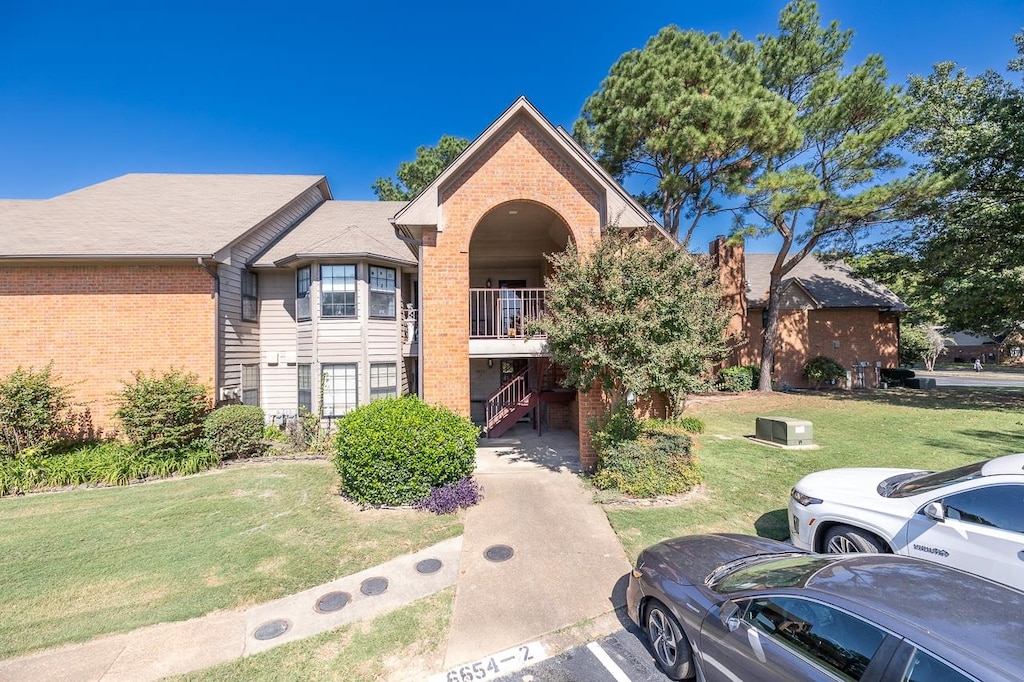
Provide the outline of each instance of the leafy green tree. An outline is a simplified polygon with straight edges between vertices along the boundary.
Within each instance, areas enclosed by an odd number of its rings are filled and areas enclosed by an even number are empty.
[[[941,314],[950,327],[995,334],[1020,325],[1024,318],[1024,231],[1024,89],[992,70],[973,78],[953,63],[939,63],[928,77],[911,77],[908,91],[917,106],[914,133],[914,149],[927,157],[930,170],[949,175],[957,180],[954,188],[931,203],[926,219],[917,224],[911,239],[903,245],[906,251],[917,255],[922,274],[922,290],[938,302]],[[1014,37],[1021,57],[1010,62],[1010,71],[1024,69],[1024,32]]]
[[[905,219],[921,206],[924,199],[943,190],[942,183],[929,173],[899,174],[905,162],[894,150],[911,125],[910,107],[898,87],[887,85],[887,73],[881,56],[873,55],[847,70],[845,62],[853,31],[841,30],[836,21],[822,27],[817,4],[808,0],[794,0],[781,11],[778,34],[759,36],[759,61],[764,84],[794,107],[801,142],[781,152],[762,155],[745,188],[744,222],[733,235],[780,236],[781,243],[771,270],[766,328],[762,343],[760,390],[771,391],[771,374],[779,326],[779,305],[784,277],[814,250],[849,248],[874,227]]]
[[[422,146],[417,149],[415,160],[402,162],[396,172],[397,178],[378,178],[371,187],[380,201],[408,201],[414,198],[445,170],[469,145],[469,141],[463,138],[447,135],[443,135],[436,146]]]
[[[567,382],[585,393],[597,379],[611,393],[620,397],[630,390],[641,396],[658,391],[668,394],[674,414],[681,411],[685,394],[706,387],[713,362],[726,351],[723,335],[729,315],[722,308],[718,276],[704,257],[693,256],[664,238],[648,242],[643,235],[612,227],[593,252],[582,258],[572,244],[566,251],[548,256],[554,273],[547,278],[546,315],[535,327],[546,334],[553,360],[566,368]]]
[[[907,252],[903,247],[886,243],[872,246],[868,252],[861,254],[841,254],[859,276],[884,284],[910,306],[910,311],[901,319],[901,329],[908,325],[926,324],[940,327],[946,323],[942,310],[945,296],[943,292],[926,285],[926,273],[919,254]]]
[[[640,193],[637,198],[650,212],[660,216],[666,229],[686,247],[701,218],[723,209],[716,201],[722,194],[736,189],[750,174],[758,157],[794,147],[798,141],[792,105],[762,85],[757,66],[755,45],[734,33],[727,38],[669,26],[650,39],[644,49],[627,52],[614,64],[598,90],[586,100],[573,135],[620,181],[634,176],[653,189]]]

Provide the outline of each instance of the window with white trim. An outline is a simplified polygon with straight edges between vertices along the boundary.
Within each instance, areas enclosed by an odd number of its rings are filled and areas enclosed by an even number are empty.
[[[391,268],[372,266],[369,268],[370,310],[370,317],[396,319],[396,270]]]
[[[256,273],[248,270],[243,270],[241,278],[241,312],[242,320],[247,321],[258,321],[258,282]]]
[[[311,365],[307,364],[297,364],[297,384],[298,388],[297,403],[298,410],[300,414],[304,411],[308,413],[312,411],[312,392]]]
[[[335,317],[356,317],[356,265],[322,265],[320,269],[321,316],[326,318]]]
[[[241,366],[241,404],[259,406],[259,401],[260,368],[259,364],[247,364]]]
[[[311,266],[305,266],[297,269],[296,274],[296,318],[299,320],[309,320],[311,317],[310,292],[311,284]]]
[[[397,367],[395,363],[375,363],[370,365],[370,399],[371,401],[381,398],[397,396]]]
[[[358,406],[358,364],[327,364],[322,366],[322,372],[324,380],[322,412],[324,417],[334,417],[343,415]]]

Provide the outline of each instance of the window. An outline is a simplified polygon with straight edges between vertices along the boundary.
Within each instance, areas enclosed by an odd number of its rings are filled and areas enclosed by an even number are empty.
[[[242,300],[241,313],[242,319],[246,321],[254,321],[258,320],[258,298],[257,277],[256,273],[248,270],[242,270],[241,288]]]
[[[323,376],[324,380],[322,412],[325,417],[341,416],[358,406],[358,384],[357,379],[358,365],[354,364],[323,365]]]
[[[300,320],[308,320],[311,316],[310,296],[311,276],[311,266],[306,266],[296,270],[296,317]]]
[[[752,600],[744,617],[752,626],[781,643],[812,659],[826,669],[847,679],[859,680],[886,636],[884,631],[856,617],[824,604],[800,598],[779,596]]]
[[[1018,533],[1024,533],[1024,515],[1020,514],[1024,506],[1024,485],[998,485],[974,489],[947,497],[943,501],[946,517],[969,523],[988,526]]]
[[[974,679],[959,672],[948,664],[921,650],[917,650],[908,665],[907,669],[901,678],[901,682],[970,682]]]
[[[375,317],[395,319],[396,314],[396,269],[370,266],[370,316]]]
[[[259,393],[260,373],[258,364],[250,364],[241,366],[241,390],[242,394],[241,399],[243,404],[248,405],[259,405]]]
[[[297,371],[298,399],[298,410],[300,414],[304,411],[307,412],[312,412],[312,396],[311,373],[311,365],[307,364],[297,364]]]
[[[322,317],[354,317],[356,313],[356,265],[322,265],[321,270],[321,289]]]
[[[370,400],[372,401],[380,398],[397,396],[397,368],[395,363],[381,363],[379,364],[371,364],[370,369]]]

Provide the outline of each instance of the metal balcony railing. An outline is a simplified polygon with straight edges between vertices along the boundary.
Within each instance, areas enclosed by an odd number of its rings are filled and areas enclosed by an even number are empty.
[[[413,307],[412,303],[408,303],[405,307],[401,309],[402,319],[402,344],[412,344],[418,342],[418,311]]]
[[[539,318],[544,312],[546,290],[542,288],[490,289],[471,288],[469,292],[470,338],[518,338],[527,336],[527,328],[529,323]]]

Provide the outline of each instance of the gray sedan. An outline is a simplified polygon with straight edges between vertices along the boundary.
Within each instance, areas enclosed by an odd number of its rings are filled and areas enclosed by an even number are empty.
[[[629,616],[645,631],[657,662],[672,679],[698,679],[710,681],[857,680],[913,682],[1024,681],[1024,592],[951,568],[913,558],[888,554],[821,555],[795,550],[792,546],[764,538],[725,534],[689,536],[653,545],[640,554],[626,593]]]

